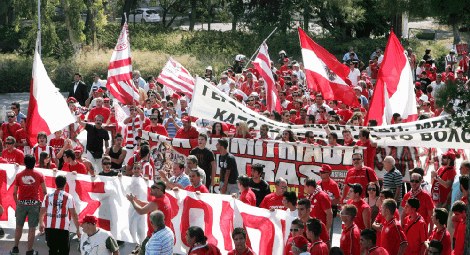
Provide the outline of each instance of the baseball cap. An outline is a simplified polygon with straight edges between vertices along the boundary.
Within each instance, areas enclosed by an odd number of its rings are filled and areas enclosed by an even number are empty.
[[[78,153],[82,153],[83,152],[83,148],[80,146],[75,146],[73,150],[74,150],[74,152]]]
[[[348,186],[352,189],[353,189],[354,193],[360,193],[362,194],[363,189],[362,185],[358,183],[354,183],[350,184],[348,182]]]
[[[82,224],[87,223],[94,224],[95,226],[97,222],[97,218],[95,216],[91,215],[86,215],[81,221],[80,223]]]
[[[297,236],[292,239],[292,242],[296,247],[300,248],[304,248],[302,247],[308,246],[309,243],[307,239],[303,236]]]
[[[331,166],[324,164],[322,164],[320,171],[321,172],[327,172],[331,173],[332,171],[332,170]]]
[[[182,121],[187,122],[191,122],[191,120],[189,116],[184,116],[182,119]]]

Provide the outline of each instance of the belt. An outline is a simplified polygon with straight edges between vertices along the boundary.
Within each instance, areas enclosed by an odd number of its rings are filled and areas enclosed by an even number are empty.
[[[135,146],[126,146],[126,149],[134,149]]]
[[[38,205],[42,202],[35,200],[18,200],[18,203],[19,205],[32,206]]]

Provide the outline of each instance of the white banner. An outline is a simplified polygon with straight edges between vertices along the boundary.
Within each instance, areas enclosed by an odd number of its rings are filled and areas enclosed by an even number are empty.
[[[192,105],[198,105],[190,108],[190,115],[196,117],[219,122],[223,122],[234,125],[241,121],[245,121],[251,127],[258,130],[262,124],[268,125],[271,132],[279,133],[286,129],[290,129],[296,134],[301,135],[310,130],[320,137],[324,138],[326,133],[324,129],[325,125],[316,124],[304,125],[290,125],[278,122],[265,117],[241,104],[202,79],[198,77],[193,96]],[[466,149],[470,148],[470,130],[463,130],[457,127],[456,123],[448,117],[443,116],[434,118],[413,122],[376,127],[367,127],[371,132],[371,136],[377,139],[381,145],[406,146],[414,145],[429,147],[437,147],[441,148],[450,147],[460,149]],[[343,125],[328,125],[330,130],[337,133],[339,137],[342,137],[341,131],[347,128],[351,130],[353,135],[357,137],[359,130],[365,127]]]
[[[279,210],[272,212],[265,209],[249,206],[227,195],[211,194],[197,194],[180,190],[176,192],[168,191],[167,195],[171,202],[172,210],[172,228],[176,238],[174,252],[186,254],[188,249],[185,238],[185,233],[189,226],[199,226],[203,228],[209,242],[216,244],[224,255],[235,248],[231,238],[231,232],[236,227],[245,227],[247,232],[251,247],[257,254],[283,254],[283,249],[290,226],[291,220],[285,211]],[[142,178],[126,177],[94,177],[44,169],[37,169],[45,174],[46,184],[49,193],[54,190],[54,177],[60,174],[67,177],[66,191],[74,197],[80,220],[87,214],[96,215],[99,227],[110,231],[117,240],[139,243],[145,238],[147,228],[146,223],[146,215],[138,215],[125,197],[127,193],[132,193],[142,200],[147,200],[148,184]],[[5,211],[0,218],[0,225],[5,228],[15,228],[15,211],[16,207],[13,197],[13,182],[17,173],[23,170],[9,164],[0,164],[0,189],[2,196],[2,205]],[[72,222],[71,231],[75,231],[75,227]]]

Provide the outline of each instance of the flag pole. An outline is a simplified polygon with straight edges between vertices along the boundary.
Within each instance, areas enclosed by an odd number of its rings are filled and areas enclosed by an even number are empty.
[[[258,52],[263,42],[264,44],[274,33],[278,28],[276,26],[273,31],[269,34],[267,38],[263,40],[263,41],[251,57],[245,66],[246,67],[250,66],[249,65],[252,61],[255,56]]]
[[[38,28],[37,43],[36,48],[38,52],[39,56],[41,56],[41,14],[40,10],[41,4],[41,0],[37,0],[38,14]]]

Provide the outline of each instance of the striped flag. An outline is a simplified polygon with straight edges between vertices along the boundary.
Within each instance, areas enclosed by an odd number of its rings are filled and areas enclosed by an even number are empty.
[[[195,79],[191,75],[188,70],[184,68],[181,64],[174,60],[175,59],[170,58],[163,68],[159,76],[158,77],[157,82],[163,85],[171,90],[175,92],[179,92],[184,93],[187,97],[192,98],[193,91],[195,84]]]
[[[267,44],[264,41],[260,47],[260,48],[257,56],[253,63],[256,69],[264,79],[266,87],[266,102],[268,111],[276,110],[279,114],[281,111],[281,106],[280,102],[278,98],[278,93],[275,85],[275,81],[272,73],[271,66],[271,61],[269,57]]]
[[[130,48],[130,44],[128,36],[128,27],[127,23],[124,23],[114,51],[112,55],[108,69],[108,77],[106,87],[115,98],[120,102],[124,104],[139,104],[139,93],[132,79],[132,65]]]

